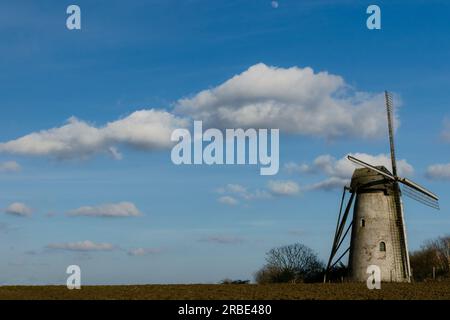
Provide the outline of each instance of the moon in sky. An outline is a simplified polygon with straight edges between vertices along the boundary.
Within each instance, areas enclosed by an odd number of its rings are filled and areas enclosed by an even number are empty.
[[[278,9],[279,5],[278,1],[272,1],[271,3],[272,7],[276,9],[277,7]]]

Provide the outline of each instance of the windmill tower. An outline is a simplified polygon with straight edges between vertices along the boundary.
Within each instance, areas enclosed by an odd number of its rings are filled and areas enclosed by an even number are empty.
[[[410,282],[411,272],[405,226],[402,199],[402,193],[435,209],[439,209],[438,199],[436,195],[408,179],[398,176],[396,163],[393,130],[393,103],[391,94],[385,91],[392,168],[392,172],[383,166],[374,166],[351,156],[347,158],[362,168],[355,169],[349,186],[344,187],[333,244],[327,267],[327,274],[349,251],[349,263],[350,279],[354,281],[366,281],[368,276],[366,272],[368,266],[375,265],[381,268],[381,281],[388,282]],[[338,256],[341,246],[351,229],[350,246]],[[353,218],[349,220],[349,214],[353,204]],[[344,208],[344,203],[348,193],[350,196]]]

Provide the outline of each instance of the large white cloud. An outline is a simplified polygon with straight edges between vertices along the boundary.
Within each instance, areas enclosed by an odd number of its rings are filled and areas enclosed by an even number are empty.
[[[342,77],[324,72],[315,72],[309,67],[276,68],[260,63],[233,77],[217,87],[200,92],[191,98],[180,99],[176,102],[173,112],[150,109],[136,111],[124,118],[99,126],[72,117],[62,126],[30,133],[16,139],[0,143],[0,153],[50,157],[62,159],[69,158],[86,158],[97,153],[107,153],[119,160],[122,156],[118,148],[123,145],[135,148],[150,150],[172,146],[170,135],[174,129],[187,127],[192,119],[205,121],[205,126],[213,126],[219,128],[278,128],[284,132],[329,138],[350,137],[375,137],[386,133],[386,119],[383,93],[358,92],[348,86]]]
[[[76,216],[86,216],[109,217],[134,217],[142,215],[138,208],[133,203],[129,202],[122,202],[118,203],[103,204],[96,206],[85,206],[69,211],[67,215]]]
[[[88,122],[72,117],[62,126],[30,133],[16,139],[0,143],[0,153],[6,153],[33,156],[47,156],[60,159],[71,158],[82,159],[98,153],[107,153],[117,160],[122,157],[118,147],[125,146],[141,149],[150,150],[173,146],[170,136],[174,129],[188,127],[190,120],[204,120],[205,127],[230,128],[278,128],[283,132],[322,137],[329,139],[352,136],[359,138],[367,138],[384,135],[386,131],[386,119],[383,94],[357,91],[350,87],[342,77],[324,72],[315,72],[309,67],[276,68],[260,63],[253,66],[216,87],[202,91],[192,97],[178,100],[172,112],[150,109],[139,110],[121,119],[98,126]]]
[[[52,249],[56,249],[72,251],[110,251],[115,249],[116,247],[113,245],[109,243],[97,243],[87,240],[83,241],[66,243],[54,243],[47,245],[47,248]]]
[[[187,126],[188,122],[167,112],[151,109],[137,111],[122,119],[108,123],[104,126],[98,127],[73,117],[69,119],[67,123],[60,127],[34,132],[14,140],[0,144],[0,152],[15,154],[37,156],[48,156],[56,158],[85,158],[95,153],[109,153],[115,158],[121,158],[116,146],[124,145],[142,149],[151,149],[166,148],[171,146],[170,135],[174,129]]]
[[[287,163],[285,166],[288,172],[294,172],[314,174],[320,174],[326,176],[326,179],[306,187],[306,189],[315,190],[317,189],[330,190],[341,187],[349,183],[352,175],[357,166],[347,159],[347,156],[337,159],[330,155],[321,155],[314,160],[311,164],[305,164]],[[373,155],[362,153],[354,153],[350,155],[375,166],[383,166],[392,171],[390,155],[385,154]],[[397,160],[397,167],[399,175],[409,177],[414,174],[414,168],[404,159]]]
[[[12,215],[24,217],[28,217],[32,215],[32,209],[27,206],[26,204],[19,202],[15,202],[11,204],[5,209],[5,211],[6,213]]]
[[[235,76],[224,83],[214,88],[202,91],[193,97],[179,100],[175,109],[176,113],[190,116],[197,120],[204,120],[208,126],[231,128],[240,127],[271,128],[278,128],[285,132],[331,138],[346,136],[365,137],[373,137],[385,134],[386,130],[386,118],[383,94],[372,94],[353,90],[347,85],[342,77],[324,72],[315,73],[310,67],[275,68],[261,63],[250,67],[247,71]]]
[[[435,180],[450,180],[450,163],[446,164],[437,164],[431,165],[427,168],[426,172],[426,176],[428,179]]]

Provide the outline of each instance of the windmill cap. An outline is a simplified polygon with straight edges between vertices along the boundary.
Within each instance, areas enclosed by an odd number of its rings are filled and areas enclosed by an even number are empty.
[[[359,189],[359,193],[364,190],[371,191],[382,191],[387,192],[392,190],[392,181],[387,179],[382,175],[370,169],[366,168],[357,168],[353,173],[350,186],[352,190]],[[387,173],[391,174],[386,167],[382,166],[374,166],[378,169]]]

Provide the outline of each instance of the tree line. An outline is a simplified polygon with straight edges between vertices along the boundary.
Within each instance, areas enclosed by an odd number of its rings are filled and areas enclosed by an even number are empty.
[[[325,272],[325,264],[320,260],[315,252],[310,248],[300,243],[293,244],[274,248],[266,253],[266,264],[254,274],[255,280],[258,284],[279,283],[322,282]],[[427,241],[426,241],[420,249],[410,253],[410,259],[413,281],[426,281],[432,279],[436,280],[446,278],[450,278],[450,235]],[[335,281],[345,279],[348,273],[347,267],[341,264],[333,268],[329,278]]]

